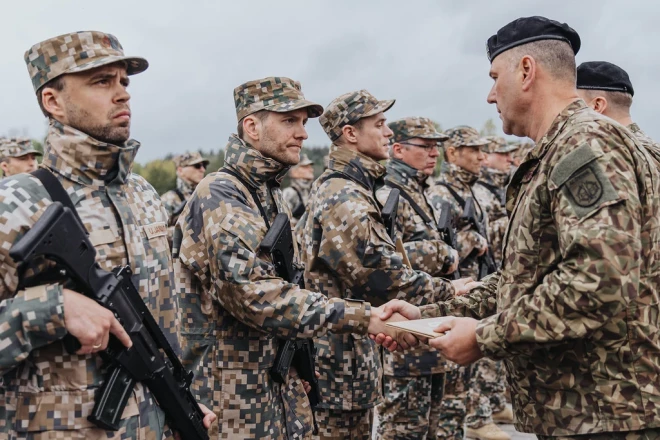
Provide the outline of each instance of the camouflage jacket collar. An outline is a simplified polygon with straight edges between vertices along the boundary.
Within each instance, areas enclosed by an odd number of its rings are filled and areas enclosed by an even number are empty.
[[[240,139],[235,135],[231,135],[225,149],[225,164],[224,166],[236,172],[255,188],[258,188],[267,183],[270,182],[279,186],[289,167],[271,158],[267,158],[249,144]]]
[[[445,161],[442,165],[439,180],[452,185],[457,186],[456,183],[460,183],[467,187],[471,187],[476,183],[480,176],[454,164]]]
[[[423,191],[424,188],[428,186],[428,176],[420,170],[418,170],[402,161],[397,159],[390,159],[386,167],[387,171],[385,178],[386,181],[390,181],[402,187],[402,188],[417,192]]]
[[[536,147],[530,151],[526,157],[526,162],[533,160],[540,160],[547,152],[550,146],[561,132],[572,116],[577,113],[588,109],[588,107],[584,101],[580,99],[577,99],[564,108],[555,119],[549,129],[543,137],[538,143]]]
[[[191,196],[194,190],[195,186],[191,183],[185,180],[178,176],[177,175],[176,186],[177,190],[183,195],[186,200]]]
[[[497,188],[505,188],[507,184],[510,177],[510,174],[491,168],[483,168],[480,176],[479,181]]]
[[[134,140],[129,140],[120,146],[102,142],[72,127],[64,125],[54,119],[50,119],[49,128],[44,147],[43,165],[69,179],[84,185],[100,187],[115,182],[121,184],[125,183],[130,173],[135,156],[141,144]]]
[[[383,165],[377,162],[363,154],[356,151],[333,144],[330,149],[329,156],[329,169],[340,172],[349,176],[371,189],[374,190],[376,186],[376,182],[384,176],[386,169]]]

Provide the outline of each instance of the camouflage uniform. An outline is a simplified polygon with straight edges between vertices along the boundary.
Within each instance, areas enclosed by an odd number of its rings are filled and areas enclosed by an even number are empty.
[[[506,373],[502,361],[497,361],[485,358],[475,363],[469,387],[471,391],[471,401],[468,407],[475,408],[476,412],[468,414],[466,421],[468,427],[477,429],[489,423],[491,418],[479,410],[485,407],[479,403],[484,399],[488,399],[493,414],[504,411],[506,406]],[[505,204],[506,188],[510,177],[509,173],[490,168],[482,168],[480,177],[473,189],[476,198],[487,213],[489,221],[488,239],[496,264],[501,267],[502,240],[508,223],[508,217]],[[491,142],[489,146],[489,153],[507,153],[518,149],[518,145],[508,145],[502,137],[487,137]]]
[[[657,163],[629,132],[611,120],[590,110],[582,100],[576,100],[563,110],[514,176],[507,192],[507,210],[512,213],[505,238],[504,266],[501,272],[487,278],[484,286],[457,300],[423,308],[423,317],[453,314],[482,318],[477,327],[477,342],[484,356],[504,360],[510,380],[517,430],[547,436],[570,436],[585,434],[599,438],[635,438],[652,433],[627,432],[660,427],[660,387],[656,376],[660,366],[660,334],[657,321],[660,305],[657,288],[660,282],[660,219],[659,212],[660,174]]]
[[[313,185],[308,208],[298,224],[296,231],[306,269],[305,274],[306,285],[332,298],[354,298],[380,305],[393,298],[400,298],[420,304],[453,296],[453,287],[447,281],[413,270],[404,264],[381,219],[381,206],[376,199],[375,192],[381,184],[386,167],[362,154],[334,143],[330,148],[329,167]],[[381,364],[376,346],[368,337],[357,334],[334,335],[330,334],[317,340],[320,377],[319,381],[323,399],[319,413],[320,437],[324,439],[345,438],[371,438],[371,410],[380,400],[381,386],[380,382]],[[393,101],[378,101],[365,90],[340,95],[329,106],[319,121],[333,143],[341,136],[343,126],[387,110],[393,105]],[[352,427],[347,421],[353,419]]]
[[[177,222],[174,240],[175,266],[181,269],[177,289],[181,296],[183,360],[192,365],[196,374],[193,390],[218,416],[219,424],[211,428],[213,438],[246,438],[273,439],[310,437],[312,425],[310,404],[299,378],[292,373],[282,385],[273,381],[269,373],[276,355],[279,338],[309,338],[328,332],[366,334],[371,305],[361,302],[327,298],[321,294],[301,289],[277,276],[271,257],[258,248],[268,228],[250,192],[255,190],[270,224],[278,212],[289,213],[278,185],[288,168],[273,159],[267,158],[233,134],[225,149],[225,169],[242,177],[245,185],[234,175],[221,171],[209,174],[198,185]],[[323,108],[304,99],[298,82],[285,78],[266,78],[244,84],[234,90],[238,120],[261,109],[285,112],[306,107],[311,117],[317,117]]]
[[[378,406],[378,438],[396,439],[413,438],[435,439],[439,423],[440,409],[444,386],[446,362],[439,352],[426,346],[403,352],[390,353],[382,350],[384,402]],[[406,198],[400,197],[397,218],[397,236],[402,239],[406,253],[413,269],[426,272],[433,276],[439,276],[446,273],[450,266],[454,263],[450,247],[443,242],[437,226],[433,203],[428,200],[429,176],[397,159],[389,159],[385,180],[385,186],[378,190],[377,197],[381,204],[385,203],[392,189],[397,187],[408,195],[427,217],[428,223],[418,214]],[[435,139],[441,141],[448,137],[437,131],[432,121],[426,118],[405,118],[388,124],[393,133],[392,143],[400,142],[413,138]]]
[[[487,237],[483,237],[471,226],[462,221],[463,205],[468,198],[474,197],[477,218],[487,223],[487,216],[473,191],[474,186],[480,176],[446,161],[441,165],[441,173],[432,189],[434,200],[446,200],[451,204],[453,215],[457,222],[457,243],[460,262],[459,267],[461,277],[471,277],[477,280],[479,268],[475,250],[487,244]],[[464,367],[453,364],[447,373],[445,391],[442,407],[440,434],[443,438],[463,438],[463,428],[468,412],[479,414],[479,424],[484,425],[492,422],[490,405],[487,399],[469,386],[473,373],[474,367]],[[480,138],[476,130],[470,127],[458,126],[445,132],[451,137],[443,144],[457,147],[466,146],[485,146],[489,143],[486,139]],[[476,427],[473,420],[470,427]]]
[[[643,131],[641,129],[637,123],[633,123],[627,126],[627,127],[633,134],[638,141],[642,145],[658,160],[660,160],[660,145],[651,138]]]
[[[0,138],[0,161],[9,158],[18,158],[29,154],[33,154],[36,156],[42,156],[42,153],[33,147],[31,139],[27,138]]]
[[[157,406],[150,392],[138,382],[129,400],[117,432],[101,430],[87,420],[94,404],[95,392],[103,382],[105,370],[98,354],[81,355],[69,354],[61,341],[65,334],[62,285],[49,284],[17,291],[18,280],[16,263],[7,255],[12,244],[32,226],[51,202],[50,196],[39,180],[28,174],[20,174],[0,181],[0,209],[3,219],[0,255],[0,376],[0,438],[23,439],[136,439],[171,437],[171,432],[164,424],[164,414]],[[178,350],[176,334],[178,311],[177,303],[170,290],[174,280],[170,255],[165,234],[167,217],[156,192],[143,178],[129,172],[140,144],[132,139],[122,145],[112,145],[98,141],[75,129],[50,119],[42,166],[50,169],[67,191],[82,220],[97,253],[97,261],[105,271],[128,263],[134,274],[133,282],[173,346]],[[121,59],[124,54],[115,37],[97,32],[81,32],[61,36],[33,46],[26,54],[28,69],[36,90],[45,82],[59,75]],[[140,73],[129,66],[128,74]],[[84,50],[88,57],[80,57]]]
[[[313,179],[290,178],[290,186],[283,190],[283,196],[292,214],[291,222],[292,228],[296,225],[298,220],[304,212],[304,210],[308,203],[311,186],[313,182]],[[306,166],[313,165],[313,163],[307,156],[303,154],[300,161],[297,166]]]

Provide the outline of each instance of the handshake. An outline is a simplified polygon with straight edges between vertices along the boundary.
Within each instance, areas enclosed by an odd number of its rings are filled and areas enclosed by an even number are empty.
[[[444,356],[453,361],[463,365],[471,363],[483,357],[476,341],[476,325],[478,321],[471,318],[453,318],[445,322],[433,331],[445,335],[430,340],[393,327],[387,326],[386,323],[420,319],[421,313],[420,308],[402,300],[393,300],[380,307],[372,308],[368,331],[370,338],[390,351],[402,351],[416,346],[421,342],[426,343],[442,352]],[[472,289],[482,284],[469,278],[452,281],[457,295],[464,295]]]

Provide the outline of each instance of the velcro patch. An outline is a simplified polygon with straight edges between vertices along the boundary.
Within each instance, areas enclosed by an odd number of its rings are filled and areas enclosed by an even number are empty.
[[[162,222],[156,222],[151,224],[143,226],[143,229],[149,240],[150,239],[161,236],[167,236],[167,227],[166,223]]]
[[[566,185],[575,203],[581,207],[590,207],[600,200],[600,199],[603,194],[603,186],[591,168],[592,167],[588,167],[579,171],[567,181]]]

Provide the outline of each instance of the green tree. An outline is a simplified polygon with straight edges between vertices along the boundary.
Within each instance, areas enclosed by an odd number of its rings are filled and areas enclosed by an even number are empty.
[[[176,184],[176,169],[173,160],[155,160],[149,162],[143,166],[134,166],[133,171],[143,176],[156,190],[161,195],[167,191],[175,188]]]
[[[498,134],[498,128],[492,118],[489,118],[484,124],[480,132],[481,137],[482,136],[494,136]]]

